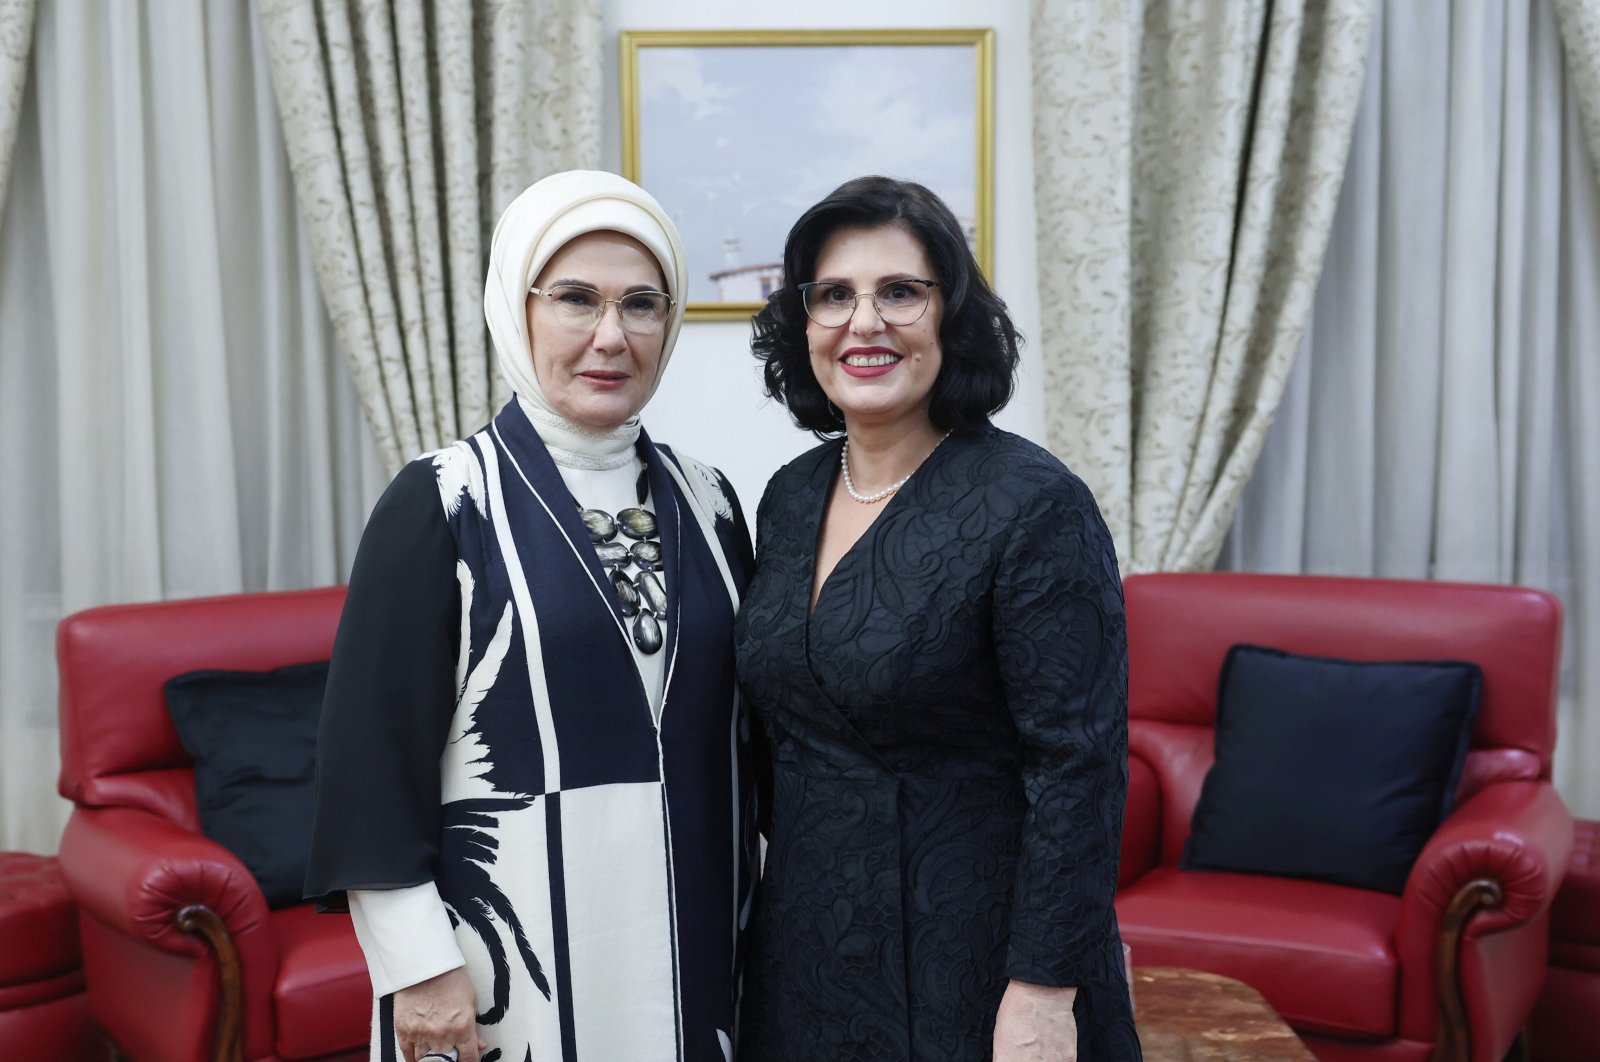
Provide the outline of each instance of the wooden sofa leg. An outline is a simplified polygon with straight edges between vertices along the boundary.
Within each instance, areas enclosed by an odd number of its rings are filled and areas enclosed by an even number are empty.
[[[1505,898],[1500,883],[1490,879],[1476,879],[1464,885],[1452,899],[1445,913],[1440,935],[1435,970],[1439,1020],[1439,1036],[1432,1062],[1470,1062],[1471,1052],[1470,1030],[1460,979],[1460,951],[1466,925],[1480,909],[1499,907]]]
[[[242,1025],[243,1009],[241,967],[237,950],[221,917],[205,905],[189,905],[178,910],[175,920],[180,929],[203,938],[218,964],[219,1008],[213,1044],[212,1062],[243,1062],[242,1041]]]

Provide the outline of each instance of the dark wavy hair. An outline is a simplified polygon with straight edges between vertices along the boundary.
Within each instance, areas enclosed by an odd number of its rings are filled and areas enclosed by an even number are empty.
[[[840,229],[901,225],[923,246],[944,301],[939,333],[943,361],[931,393],[930,418],[937,428],[959,432],[980,429],[1013,395],[1021,340],[1003,304],[984,278],[954,214],[938,196],[919,183],[878,176],[852,178],[805,212],[789,231],[783,255],[784,285],[773,292],[753,321],[752,351],[762,363],[766,393],[786,406],[797,425],[825,439],[846,430],[841,414],[830,404],[811,368],[806,332],[807,320],[799,285],[812,281],[822,245]]]

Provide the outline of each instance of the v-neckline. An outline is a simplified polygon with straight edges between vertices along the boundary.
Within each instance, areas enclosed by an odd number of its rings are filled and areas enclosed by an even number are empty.
[[[536,430],[513,398],[492,426],[523,482],[566,539],[579,562],[586,569],[590,585],[612,619],[627,653],[638,669],[628,620],[610,583],[608,571],[601,562],[580,516],[581,509]],[[648,435],[642,428],[634,450],[647,466],[650,499],[660,527],[668,614],[664,623],[664,646],[669,661],[675,658],[678,629],[681,624],[680,513],[671,478]],[[663,680],[663,705],[666,684],[671,672],[670,663]],[[518,459],[516,450],[523,450],[523,460]],[[500,423],[509,411],[513,411],[504,424]],[[654,703],[646,689],[646,702]]]
[[[808,535],[810,549],[809,560],[809,577],[806,587],[806,612],[808,624],[820,605],[832,579],[859,548],[886,520],[890,512],[899,502],[904,486],[885,502],[873,518],[849,546],[839,555],[826,575],[818,582],[818,568],[821,549],[821,537],[824,532],[827,516],[837,490],[839,474],[838,462],[830,462],[831,474],[826,478],[819,505],[813,506],[815,522]]]
[[[935,461],[954,436],[947,433],[924,458],[863,531],[839,557],[818,585],[818,563],[821,537],[828,510],[838,485],[843,438],[831,451],[825,474],[819,470],[813,473],[813,488],[818,478],[823,480],[820,493],[810,508],[811,525],[805,535],[807,573],[804,602],[805,623],[808,633],[813,618],[820,609],[831,584],[838,573],[888,521],[906,495],[914,492],[923,472]],[[809,634],[806,647],[809,656]]]
[[[816,569],[822,550],[822,526],[827,520],[827,511],[834,501],[840,475],[840,456],[845,448],[843,437],[828,451],[829,461],[811,474],[811,487],[815,491],[821,486],[810,507],[811,526],[805,536],[806,562],[805,601],[805,627],[810,633],[811,619],[822,607],[822,600],[838,572],[862,550],[862,545],[889,522],[891,513],[898,512],[902,498],[914,493],[925,478],[922,472],[936,462],[955,437],[947,431],[894,493],[845,551],[838,558],[819,584]],[[806,655],[811,653],[811,638],[806,636]]]

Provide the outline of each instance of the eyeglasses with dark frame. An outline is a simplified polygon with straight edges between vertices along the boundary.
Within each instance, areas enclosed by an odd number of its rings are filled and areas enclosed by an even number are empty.
[[[548,298],[558,320],[573,331],[589,331],[599,326],[608,304],[616,304],[620,324],[625,331],[639,335],[654,335],[662,332],[670,318],[674,300],[664,292],[649,290],[629,292],[616,299],[605,298],[598,290],[581,285],[557,285],[548,289],[531,286],[530,293]]]
[[[806,283],[799,286],[805,311],[811,320],[824,327],[837,327],[848,322],[855,312],[860,299],[870,297],[875,311],[885,324],[900,326],[913,324],[924,315],[931,300],[932,289],[941,285],[937,280],[907,278],[886,283],[875,291],[859,294],[847,286],[827,281]]]

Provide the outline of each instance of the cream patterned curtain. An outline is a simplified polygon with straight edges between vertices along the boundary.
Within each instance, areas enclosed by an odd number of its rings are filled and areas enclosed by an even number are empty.
[[[26,81],[34,18],[35,0],[0,0],[0,204],[4,203],[10,168],[10,157],[17,130],[24,86]]]
[[[1035,155],[1043,350],[1051,447],[1093,488],[1116,540],[1125,571],[1207,568],[1213,563],[1279,401],[1310,306],[1335,206],[1361,87],[1375,0],[1245,0],[1227,5],[1188,0],[1034,0],[1033,21]]]
[[[598,0],[473,0],[436,4],[411,0],[259,0],[287,146],[322,292],[380,449],[391,469],[486,422],[496,404],[497,385],[481,309],[488,238],[500,210],[529,183],[551,171],[598,164],[602,18]]]

